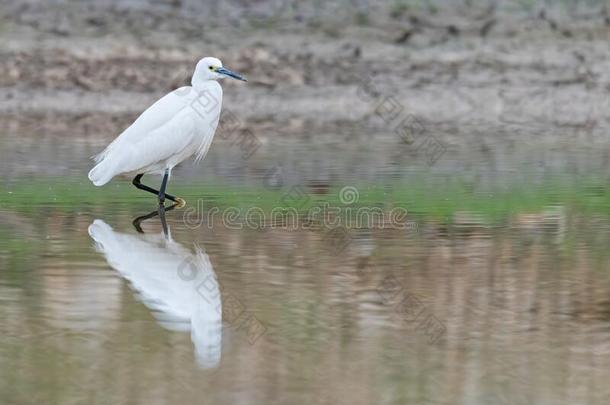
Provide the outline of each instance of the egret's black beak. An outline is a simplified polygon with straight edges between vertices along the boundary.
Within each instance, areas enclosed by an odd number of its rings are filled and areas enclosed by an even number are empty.
[[[223,67],[219,67],[214,70],[218,73],[235,79],[243,81],[247,81],[247,79],[239,74]]]

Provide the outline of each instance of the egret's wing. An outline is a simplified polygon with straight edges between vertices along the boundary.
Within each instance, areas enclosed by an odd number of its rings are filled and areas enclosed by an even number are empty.
[[[202,140],[197,149],[196,154],[195,162],[198,163],[204,158],[208,151],[212,142],[219,121],[220,113],[219,111],[217,116],[210,118],[209,123],[201,128],[202,136],[201,138]]]
[[[186,108],[180,111],[166,123],[134,142],[125,143],[121,146],[121,150],[116,152],[118,165],[117,166],[117,172],[132,172],[169,159],[183,152],[185,148],[191,146],[196,132],[196,123],[197,117],[195,112],[191,109]]]
[[[151,132],[167,123],[173,117],[190,103],[189,93],[193,88],[186,86],[169,93],[157,101],[148,108],[103,151],[94,158],[97,163],[102,160],[112,152],[120,150],[122,146],[136,143],[144,138]]]

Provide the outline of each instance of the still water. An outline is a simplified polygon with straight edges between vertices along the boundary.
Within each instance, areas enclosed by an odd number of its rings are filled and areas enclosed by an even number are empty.
[[[108,140],[95,136],[70,139],[61,135],[0,136],[2,187],[0,211],[0,403],[12,404],[286,403],[345,404],[605,404],[610,399],[610,201],[607,140],[568,133],[532,133],[516,139],[487,133],[462,137],[439,133],[449,149],[434,165],[389,136],[320,135],[313,138],[266,140],[257,152],[246,159],[235,146],[216,141],[205,161],[197,168],[188,164],[176,170],[168,188],[188,201],[187,207],[158,212],[153,196],[134,189],[124,178],[97,190],[85,180],[91,157]],[[299,222],[296,227],[268,214],[276,207],[293,207],[302,215],[321,203],[335,208],[332,221]],[[346,217],[373,207],[386,214],[396,207],[407,210],[406,221],[346,222]],[[221,216],[229,209],[237,213],[228,219]],[[260,208],[251,218],[244,209]],[[144,177],[153,186],[159,178]]]

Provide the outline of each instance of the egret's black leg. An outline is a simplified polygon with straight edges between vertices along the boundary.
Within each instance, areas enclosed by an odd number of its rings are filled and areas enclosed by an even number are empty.
[[[137,188],[154,194],[158,194],[158,190],[156,190],[152,188],[142,184],[141,183],[140,181],[143,176],[143,174],[139,174],[133,179],[132,184]]]
[[[169,170],[167,169],[166,168],[162,182],[161,187],[158,194],[159,202],[162,206],[164,203],[166,196],[165,192],[168,180],[169,174]],[[174,201],[176,200],[171,200]]]
[[[161,195],[160,191],[152,188],[141,183],[141,179],[143,176],[143,174],[137,174],[131,183],[137,188],[148,192],[157,195],[161,201]],[[172,201],[176,202],[180,202],[175,196],[168,194],[164,194],[164,199],[166,198]],[[164,183],[163,181],[162,186],[163,192],[165,189],[164,184],[166,185],[167,181],[166,179],[167,175],[167,171],[164,177]]]

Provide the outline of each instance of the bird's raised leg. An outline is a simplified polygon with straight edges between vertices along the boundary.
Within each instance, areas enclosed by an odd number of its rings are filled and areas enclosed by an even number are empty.
[[[161,195],[161,191],[155,189],[145,185],[141,183],[141,179],[144,174],[137,174],[131,183],[137,188],[148,192],[154,194],[158,196],[161,203],[162,203]],[[179,204],[180,207],[185,205],[185,201],[181,198],[165,193],[165,188],[167,181],[168,174],[166,171],[162,184],[163,200],[166,198]]]

